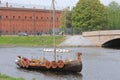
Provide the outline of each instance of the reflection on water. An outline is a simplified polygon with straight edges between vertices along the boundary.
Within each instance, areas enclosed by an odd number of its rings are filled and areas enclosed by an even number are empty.
[[[0,73],[6,74],[10,76],[17,77],[22,77],[26,79],[27,80],[32,80],[32,78],[35,78],[37,80],[119,80],[120,78],[119,73],[120,75],[120,69],[119,71],[120,65],[120,50],[108,49],[91,47],[93,48],[88,47],[84,48],[80,47],[76,48],[65,48],[70,50],[72,54],[69,57],[67,53],[64,54],[65,55],[63,58],[75,57],[72,55],[77,52],[81,52],[82,54],[82,58],[83,68],[81,73],[72,73],[66,72],[62,73],[58,72],[40,71],[31,71],[19,68],[15,63],[15,60],[17,55],[21,55],[29,58],[33,57],[44,56],[49,57],[47,58],[52,59],[51,54],[52,53],[44,54],[43,55],[43,51],[42,53],[43,48],[25,48],[17,47],[15,48],[0,48]],[[63,54],[62,52],[60,55],[64,55]]]
[[[32,70],[27,70],[19,68],[18,68],[20,71],[30,73],[36,74],[40,76],[41,76],[42,73],[42,76],[46,76],[44,77],[39,78],[42,80],[82,80],[82,74],[80,73],[76,73],[72,72],[74,73],[68,72],[63,72],[65,73],[61,72],[56,72],[46,71],[42,71],[38,70],[40,71],[36,70],[38,71]]]

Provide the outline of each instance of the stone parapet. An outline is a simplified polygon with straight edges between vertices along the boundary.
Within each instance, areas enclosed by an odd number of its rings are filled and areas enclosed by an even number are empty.
[[[120,30],[104,30],[102,31],[95,31],[87,32],[83,32],[82,36],[88,39],[97,46],[103,46],[101,45],[108,41],[115,39],[120,38]]]

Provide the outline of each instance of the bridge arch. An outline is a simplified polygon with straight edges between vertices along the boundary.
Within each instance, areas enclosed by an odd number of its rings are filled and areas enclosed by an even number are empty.
[[[102,44],[102,47],[109,48],[113,48],[120,49],[120,38],[116,38],[111,40],[105,42],[105,43]]]
[[[96,31],[84,32],[83,31],[82,36],[90,40],[95,46],[107,47],[110,48],[108,47],[113,48],[119,48],[120,50],[120,30],[105,30],[101,31]]]

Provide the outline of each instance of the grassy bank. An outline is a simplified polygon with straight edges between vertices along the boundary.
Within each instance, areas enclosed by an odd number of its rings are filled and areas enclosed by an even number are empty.
[[[0,80],[26,80],[22,78],[15,78],[2,74],[0,74]]]
[[[9,46],[11,45],[16,46],[53,46],[53,36],[27,36],[29,37],[25,36],[0,36],[0,45],[3,46]],[[62,36],[57,36],[55,37],[56,41],[56,45],[60,44],[64,39],[64,37]]]

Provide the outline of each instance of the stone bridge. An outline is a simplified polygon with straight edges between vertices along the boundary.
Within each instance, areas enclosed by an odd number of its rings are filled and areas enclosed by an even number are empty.
[[[103,31],[95,31],[87,32],[83,32],[82,36],[90,40],[94,45],[98,46],[109,47],[107,46],[112,47],[116,47],[116,46],[120,48],[120,30],[105,30]]]

